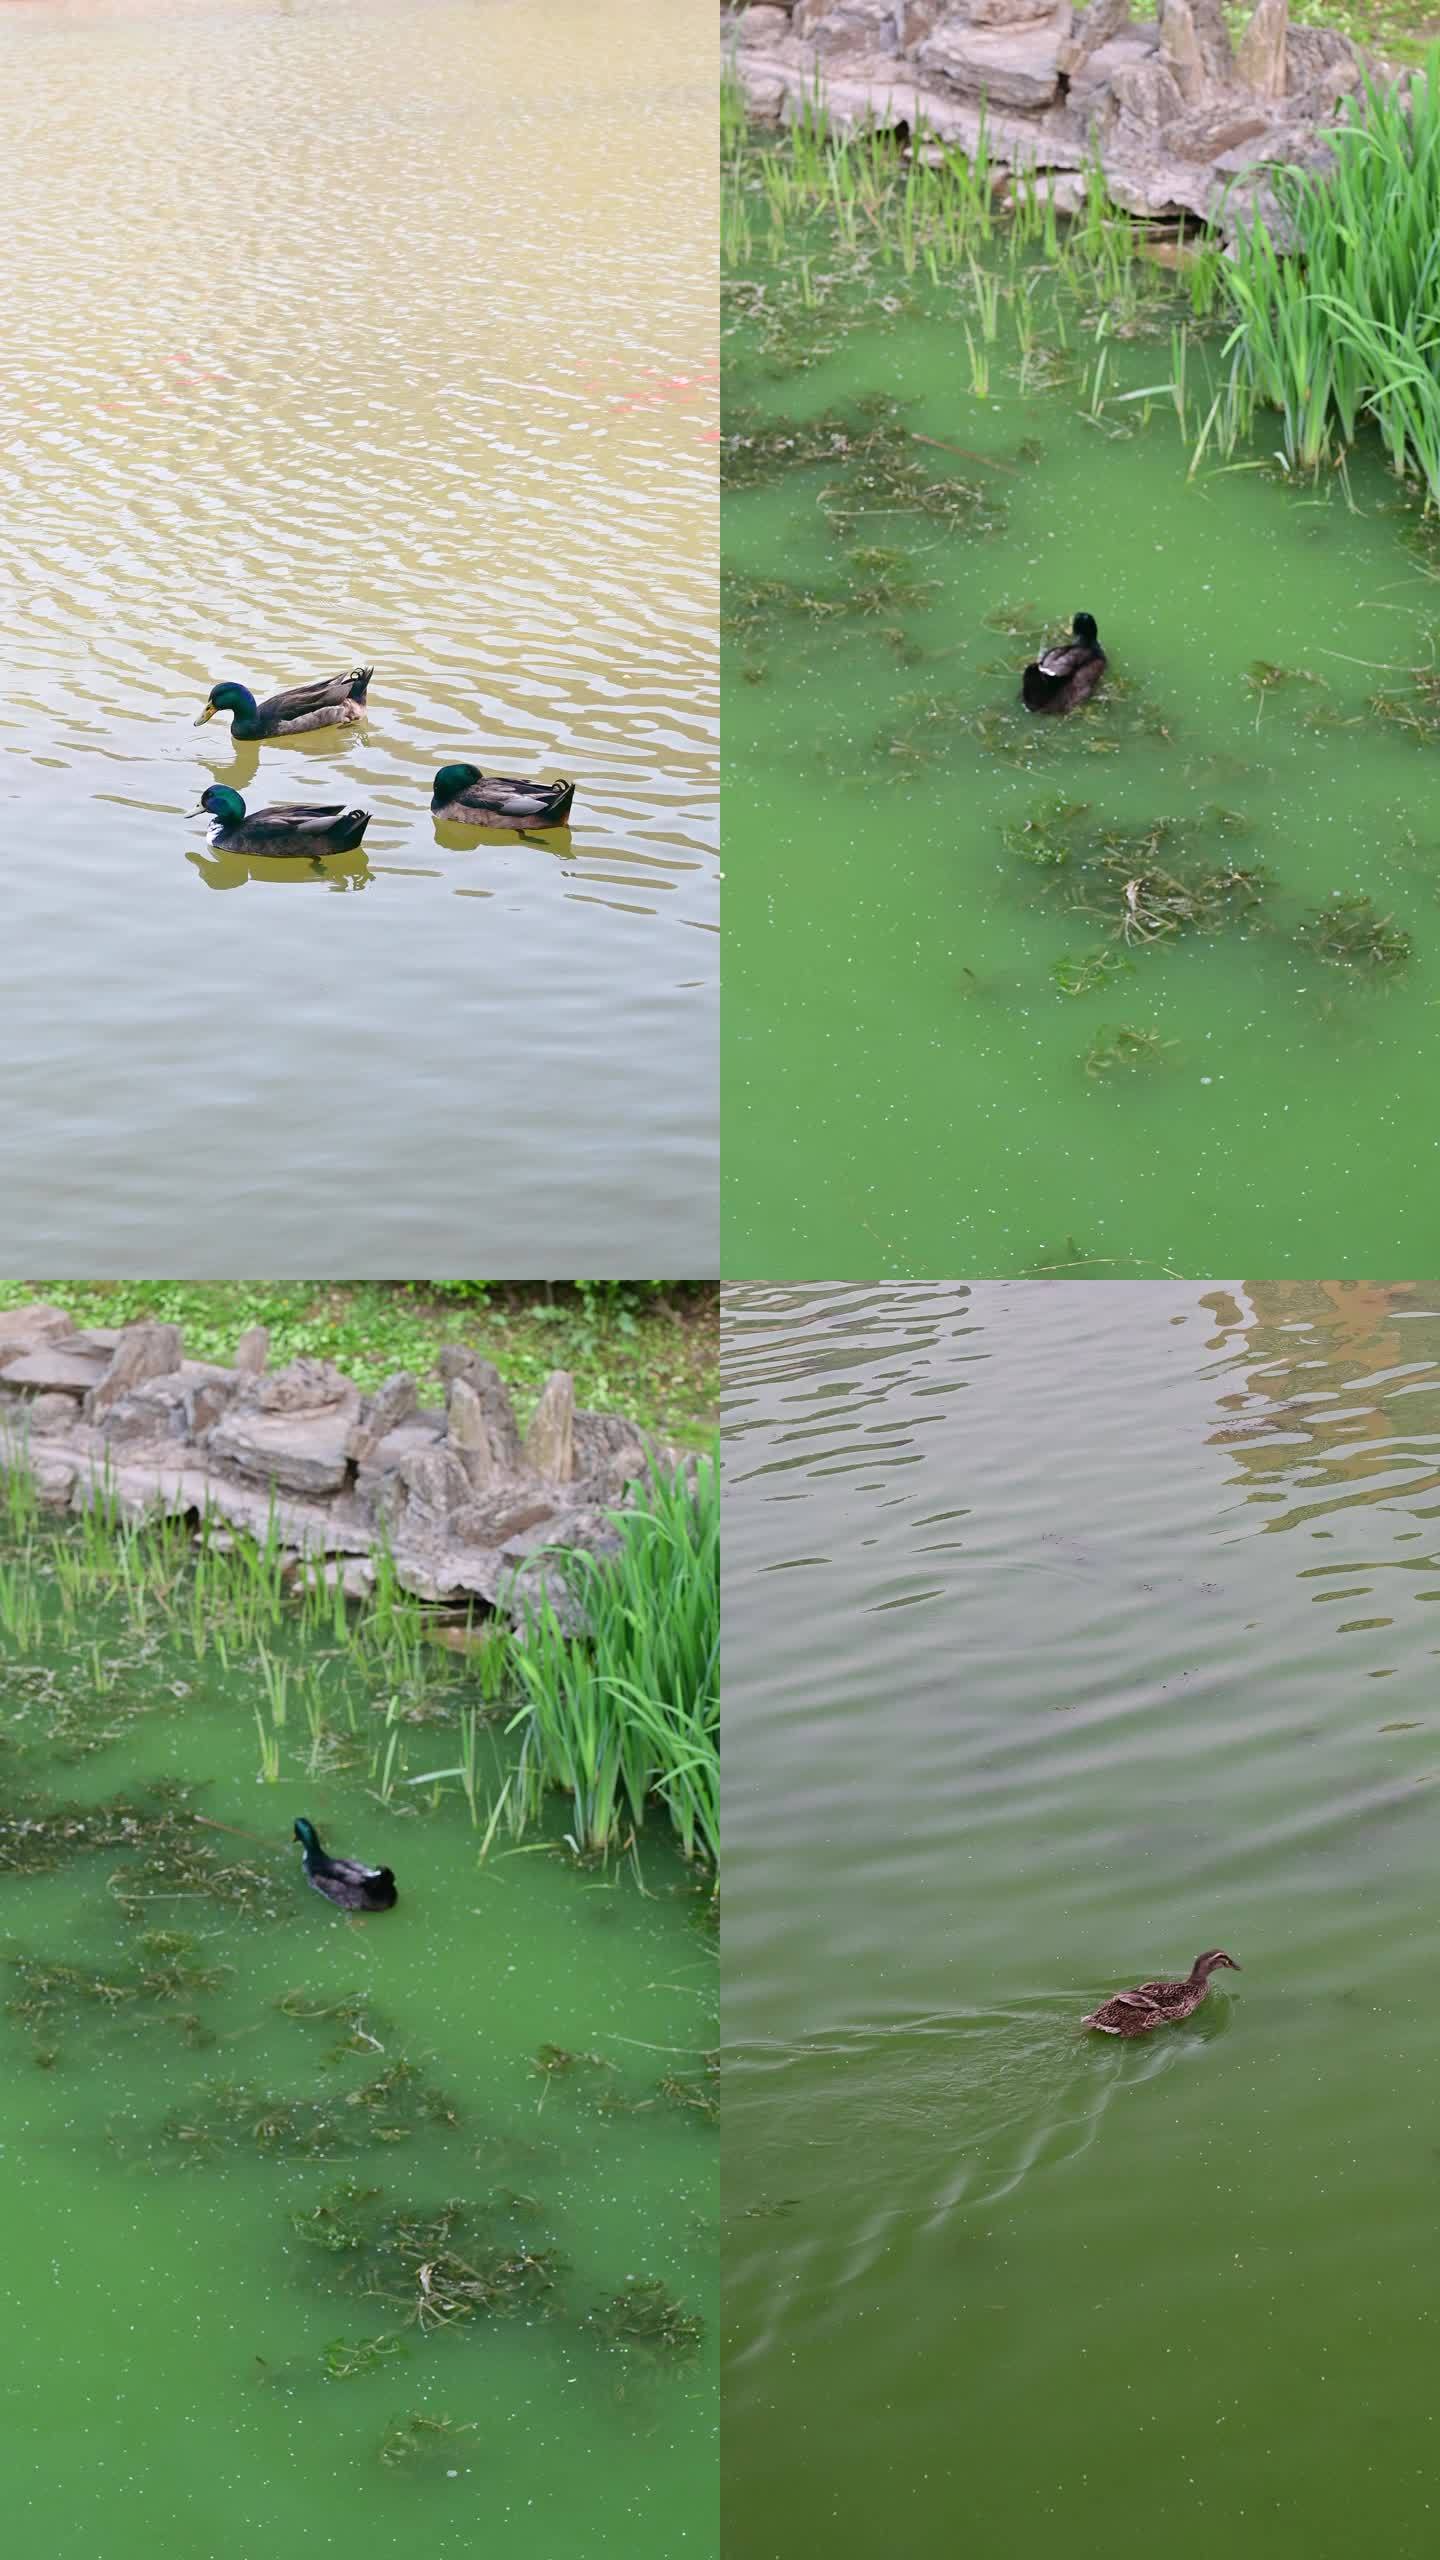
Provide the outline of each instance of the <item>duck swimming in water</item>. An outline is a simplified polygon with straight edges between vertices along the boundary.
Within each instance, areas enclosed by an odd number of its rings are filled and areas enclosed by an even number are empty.
[[[301,1841],[305,1876],[312,1888],[343,1910],[353,1912],[376,1912],[394,1908],[398,1897],[393,1873],[388,1867],[370,1868],[354,1860],[328,1857],[313,1826],[306,1818],[298,1818],[294,1825],[294,1836]]]
[[[1187,1978],[1151,1981],[1111,1997],[1082,2021],[1085,2026],[1114,2036],[1133,2037],[1145,2034],[1160,2024],[1180,2021],[1192,2014],[1207,1996],[1211,1971],[1221,1966],[1240,1971],[1234,1959],[1221,1950],[1208,1950],[1197,1957]]]
[[[461,825],[522,830],[559,828],[567,823],[576,785],[568,780],[542,781],[485,774],[471,763],[457,763],[441,768],[434,777],[431,814]]]
[[[196,814],[205,813],[212,819],[211,841],[218,849],[284,856],[319,856],[352,850],[360,844],[371,818],[367,811],[338,804],[283,804],[248,813],[242,794],[226,786],[213,784],[203,792]]]
[[[1028,710],[1064,714],[1088,700],[1100,682],[1108,660],[1098,641],[1098,627],[1093,616],[1082,611],[1074,616],[1071,638],[1046,648],[1037,660],[1025,666],[1022,678],[1022,699]]]
[[[218,713],[231,712],[231,735],[236,741],[247,742],[340,725],[353,725],[366,717],[367,689],[374,668],[360,667],[339,675],[284,689],[258,703],[248,687],[229,681],[213,685],[195,725],[203,725]]]

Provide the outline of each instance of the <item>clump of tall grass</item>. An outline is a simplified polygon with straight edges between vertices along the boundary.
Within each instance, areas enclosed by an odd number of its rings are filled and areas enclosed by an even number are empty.
[[[1283,419],[1283,459],[1291,470],[1312,471],[1351,445],[1363,420],[1374,422],[1396,474],[1422,484],[1428,505],[1440,504],[1440,320],[1440,50],[1429,51],[1423,72],[1406,88],[1369,79],[1334,138],[1334,167],[1318,174],[1287,168],[1270,174],[1278,221],[1257,214],[1239,225],[1222,284],[1237,321],[1228,343],[1234,399],[1223,441],[1233,445],[1255,404],[1274,407]]]
[[[526,1696],[506,1730],[521,1737],[519,1759],[507,1779],[490,1828],[502,1815],[516,1833],[534,1824],[554,1789],[570,1798],[570,1840],[578,1853],[604,1855],[624,1848],[641,1827],[652,1799],[664,1804],[683,1856],[716,1870],[719,1857],[719,1491],[716,1465],[708,1460],[689,1477],[654,1474],[636,1508],[612,1516],[621,1544],[613,1555],[558,1551],[554,1566],[585,1631],[577,1636],[550,1597],[527,1606],[511,1659]]]

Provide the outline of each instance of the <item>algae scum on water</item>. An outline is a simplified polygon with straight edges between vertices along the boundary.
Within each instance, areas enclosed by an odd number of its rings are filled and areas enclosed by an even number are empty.
[[[1063,1261],[1101,1274],[1204,1267],[1218,1198],[1239,1259],[1317,1269],[1342,1260],[1358,1215],[1381,1248],[1421,1268],[1440,1243],[1440,1212],[1423,1161],[1440,981],[1440,819],[1432,819],[1440,706],[1434,519],[1362,412],[1315,457],[1232,354],[1233,300],[1217,241],[1153,233],[1107,205],[1097,177],[1071,223],[1022,187],[1005,202],[959,154],[879,134],[842,141],[813,113],[779,140],[745,133],[730,109],[726,179],[725,628],[729,692],[728,1269],[776,1280],[826,1268],[1033,1270]],[[1081,609],[1095,613],[1110,665],[1094,701],[1068,719],[1036,719],[1019,705],[1020,668]]]
[[[558,1630],[539,1621],[528,1673],[523,1635],[439,1644],[432,1615],[381,1584],[381,1606],[357,1614],[333,1591],[285,1589],[267,1549],[181,1521],[127,1528],[100,1497],[80,1521],[52,1523],[13,1471],[0,1510],[0,2039],[7,2051],[0,2133],[17,2204],[10,2281],[25,2324],[16,2491],[35,2546],[58,2552],[228,2548],[231,2517],[275,2540],[462,2553],[490,2528],[514,2551],[675,2552],[712,2477],[715,2228],[713,1875],[688,1801],[612,1826],[608,1856],[566,1840],[579,1816],[553,1786],[536,1723],[510,1736],[532,1684],[556,1681]],[[306,1810],[331,1848],[394,1866],[397,1908],[352,1918],[307,1889],[290,1824]],[[604,1633],[569,1640],[576,1689]]]

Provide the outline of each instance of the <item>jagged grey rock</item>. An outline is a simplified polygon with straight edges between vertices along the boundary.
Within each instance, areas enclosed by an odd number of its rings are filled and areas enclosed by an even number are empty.
[[[1287,68],[1288,0],[1260,0],[1240,42],[1235,64],[1239,82],[1257,98],[1274,101],[1285,97]]]
[[[525,1443],[525,1457],[529,1473],[552,1482],[567,1483],[575,1476],[574,1422],[575,1418],[574,1383],[570,1373],[556,1371],[549,1376],[531,1420]]]
[[[1206,100],[1211,84],[1200,50],[1195,24],[1187,0],[1160,0],[1159,23],[1161,58],[1189,106],[1198,106]]]
[[[1094,0],[1073,17],[1062,0],[892,0],[806,0],[794,9],[747,12],[756,22],[735,57],[752,114],[776,123],[804,113],[818,85],[837,129],[900,124],[973,154],[983,136],[998,182],[1023,170],[1067,208],[1079,202],[1078,175],[1098,148],[1113,200],[1140,214],[1196,214],[1230,235],[1254,204],[1275,210],[1266,163],[1324,169],[1336,117],[1365,75],[1367,57],[1338,29],[1287,28],[1286,0],[1260,0],[1236,58],[1221,0],[1163,0],[1160,26],[1131,21],[1126,0]]]
[[[182,1356],[182,1339],[179,1327],[169,1323],[140,1322],[124,1330],[118,1338],[103,1376],[88,1398],[87,1410],[93,1419],[121,1399],[132,1387],[179,1370]]]
[[[428,1600],[490,1607],[514,1617],[549,1591],[566,1624],[576,1623],[573,1605],[543,1549],[577,1547],[603,1552],[618,1540],[610,1514],[652,1467],[686,1463],[619,1415],[574,1411],[573,1381],[563,1372],[550,1379],[523,1447],[507,1390],[493,1367],[467,1351],[446,1358],[449,1414],[421,1405],[415,1379],[400,1372],[363,1404],[354,1385],[327,1363],[299,1362],[276,1374],[184,1360],[150,1375],[151,1362],[180,1348],[155,1339],[164,1328],[138,1327],[80,1335],[33,1307],[0,1334],[0,1467],[28,1462],[46,1507],[83,1509],[107,1492],[128,1520],[163,1514],[204,1520],[214,1536],[278,1534],[292,1575],[321,1571],[355,1597],[369,1588],[373,1550],[384,1535],[402,1588]],[[483,1489],[474,1483],[466,1459],[478,1449],[495,1470]],[[96,1403],[92,1390],[108,1377],[128,1382],[112,1401]]]

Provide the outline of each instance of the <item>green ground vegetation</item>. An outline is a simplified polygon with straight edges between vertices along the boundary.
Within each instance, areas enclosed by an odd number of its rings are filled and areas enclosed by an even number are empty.
[[[523,1409],[557,1367],[573,1371],[581,1405],[618,1411],[666,1437],[703,1446],[715,1428],[718,1393],[718,1292],[712,1283],[583,1281],[525,1284],[482,1282],[88,1282],[0,1281],[0,1310],[38,1297],[67,1309],[80,1325],[117,1326],[145,1317],[181,1325],[189,1357],[225,1361],[245,1328],[262,1323],[270,1330],[272,1366],[302,1355],[330,1359],[367,1390],[395,1369],[409,1368],[425,1379],[445,1344],[466,1343],[497,1365]]]

